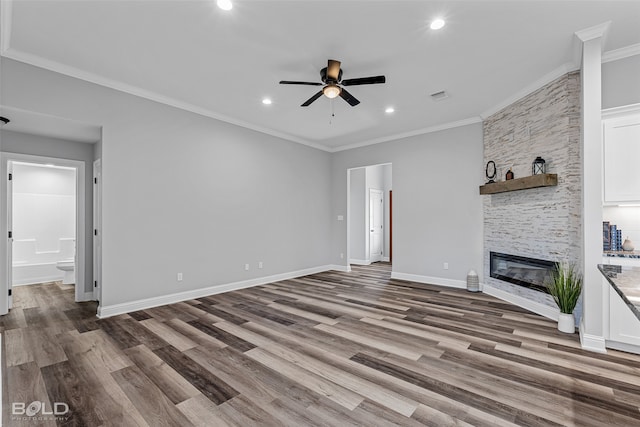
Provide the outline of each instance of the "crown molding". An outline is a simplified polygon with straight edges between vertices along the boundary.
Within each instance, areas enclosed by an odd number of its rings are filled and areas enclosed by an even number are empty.
[[[636,44],[613,50],[609,51],[603,53],[602,58],[602,63],[612,62],[630,57],[637,55],[640,55],[640,43]]]
[[[91,73],[34,55],[22,52],[10,48],[1,53],[4,57],[68,76],[122,92],[207,117],[272,136],[311,147],[323,151],[331,152],[329,147],[268,128],[242,121],[174,98],[165,96],[158,93],[130,85],[95,74]]]
[[[573,62],[568,62],[525,87],[500,103],[486,110],[479,115],[484,120],[501,110],[526,96],[527,95],[541,88],[560,77],[570,72],[578,70],[580,66],[576,66]]]
[[[601,24],[596,25],[582,30],[577,31],[574,33],[582,42],[586,42],[600,37],[604,38],[607,34],[612,21],[608,21]]]
[[[326,145],[312,142],[308,140],[232,118],[192,104],[151,91],[146,90],[95,74],[91,73],[34,55],[18,51],[14,49],[7,49],[1,55],[7,58],[95,84],[166,105],[248,129],[314,148],[323,151],[331,153],[405,138],[418,135],[425,134],[481,122],[482,117],[474,117],[444,124],[360,142],[333,148]]]
[[[478,116],[473,117],[457,121],[415,130],[374,139],[346,145],[338,147],[332,149],[331,152],[338,152],[387,142],[394,141],[406,138],[440,131],[482,122],[482,118]]]

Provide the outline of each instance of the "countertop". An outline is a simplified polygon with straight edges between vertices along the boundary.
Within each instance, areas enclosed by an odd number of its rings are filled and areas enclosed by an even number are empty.
[[[621,266],[610,264],[599,264],[598,268],[612,286],[634,313],[639,320],[640,318],[640,267]]]
[[[633,251],[604,251],[604,256],[607,257],[615,257],[632,258],[636,258],[640,259],[640,250],[635,250]]]

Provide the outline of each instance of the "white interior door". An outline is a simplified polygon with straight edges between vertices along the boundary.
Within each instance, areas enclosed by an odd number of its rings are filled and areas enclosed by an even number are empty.
[[[94,161],[93,168],[93,225],[94,229],[93,236],[93,277],[94,281],[93,294],[93,298],[100,302],[101,300],[101,259],[102,261],[101,252],[102,243],[101,240],[101,191],[102,187],[101,170],[101,162],[99,158],[98,160]]]
[[[380,190],[370,189],[370,195],[369,202],[370,206],[369,213],[369,233],[370,253],[369,260],[372,262],[377,262],[382,260],[383,238],[384,233],[383,224],[383,199],[383,191]]]

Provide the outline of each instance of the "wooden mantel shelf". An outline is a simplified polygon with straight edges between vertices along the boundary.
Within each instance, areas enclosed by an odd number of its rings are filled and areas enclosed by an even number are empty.
[[[556,186],[558,181],[557,174],[540,174],[519,178],[482,185],[479,188],[481,195],[493,194],[498,193],[514,191],[541,187]]]

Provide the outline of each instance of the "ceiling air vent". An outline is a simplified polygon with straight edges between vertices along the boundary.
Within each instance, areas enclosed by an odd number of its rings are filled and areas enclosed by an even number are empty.
[[[435,101],[439,101],[445,99],[449,97],[448,93],[447,93],[443,90],[438,92],[433,93],[430,95],[433,100]]]

